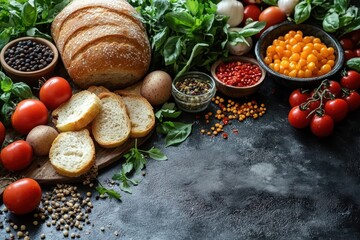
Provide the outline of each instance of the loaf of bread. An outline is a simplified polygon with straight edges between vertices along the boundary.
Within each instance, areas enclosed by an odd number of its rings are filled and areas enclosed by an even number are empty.
[[[101,100],[101,105],[102,105],[100,113],[96,116],[92,123],[92,133],[96,142],[101,146],[105,148],[111,148],[119,146],[123,144],[130,136],[130,132],[131,128],[130,121],[125,105],[121,97],[115,93],[109,92],[104,92],[98,95]]]
[[[144,76],[147,71],[150,64],[151,56],[151,50],[149,41],[144,27],[140,20],[137,11],[125,0],[93,0],[89,1],[79,0],[73,0],[70,4],[63,9],[55,18],[52,24],[51,29],[52,36],[58,48],[65,67],[73,80],[79,87],[84,89],[92,85],[101,85],[111,89],[119,89],[134,84]]]
[[[49,156],[50,162],[56,171],[61,175],[71,177],[77,177],[84,174],[90,170],[93,165],[95,161],[95,148],[94,143],[87,129],[84,129],[80,131],[73,131],[60,133],[54,140],[50,149]]]
[[[53,122],[58,130],[61,132],[68,131],[75,131],[80,130],[84,128],[97,116],[101,109],[101,102],[99,98],[95,94],[90,92],[86,90],[83,90],[73,95],[66,103],[61,105],[52,112],[52,116]]]
[[[119,94],[123,100],[125,104],[129,117],[130,117],[131,127],[130,137],[135,138],[143,137],[150,133],[153,128],[154,128],[155,124],[155,117],[153,109],[151,104],[142,96],[133,94],[120,90],[121,91],[115,91],[115,93]]]

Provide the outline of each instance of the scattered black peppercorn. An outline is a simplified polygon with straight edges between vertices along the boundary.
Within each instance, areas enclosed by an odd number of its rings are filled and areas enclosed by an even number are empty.
[[[28,72],[32,71],[36,71],[46,67],[51,63],[54,57],[54,54],[51,49],[47,46],[32,40],[23,40],[25,41],[20,41],[16,44],[6,50],[4,55],[5,61],[10,67],[20,71]]]

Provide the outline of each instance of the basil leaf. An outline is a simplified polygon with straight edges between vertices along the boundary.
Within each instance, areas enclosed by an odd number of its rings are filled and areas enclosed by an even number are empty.
[[[149,155],[149,157],[155,160],[162,161],[166,160],[168,159],[166,155],[162,153],[160,149],[152,147],[150,150],[146,151]]]
[[[4,75],[3,77],[2,75],[1,82],[1,90],[4,92],[10,92],[13,87],[13,83],[11,79],[8,77]]]
[[[107,194],[109,197],[114,198],[118,200],[122,199],[121,198],[121,197],[120,193],[119,193],[112,189],[107,189],[101,186],[97,186],[99,187],[96,187],[96,189],[99,193],[101,195]]]
[[[263,0],[261,1],[268,5],[277,6],[278,0]]]
[[[334,9],[335,9],[337,13],[342,14],[344,14],[346,11],[349,5],[349,0],[334,0]]]
[[[18,82],[13,84],[11,92],[17,97],[22,98],[20,99],[33,98],[33,95],[30,87],[26,84],[22,82]]]
[[[5,28],[5,29],[1,31],[0,36],[0,49],[1,49],[9,42],[11,34],[11,32],[10,28]]]
[[[299,24],[305,21],[310,17],[311,9],[311,4],[306,1],[305,1],[298,3],[295,7],[294,16],[294,20],[296,24]]]
[[[25,27],[33,26],[35,24],[37,17],[37,12],[35,3],[33,1],[29,1],[24,4],[21,14],[21,18],[23,23]]]
[[[200,15],[202,10],[199,8],[199,4],[198,1],[190,0],[186,0],[185,7],[186,5],[186,7],[193,16],[196,16],[199,11],[200,13]]]
[[[355,57],[357,58],[353,58],[349,59],[346,63],[346,66],[350,68],[350,69],[357,70],[355,71],[360,72],[360,57]]]
[[[189,135],[190,135],[192,128],[192,124],[188,124],[177,122],[175,122],[173,128],[169,129],[168,133],[165,139],[165,145],[166,147],[179,144],[180,143],[186,140]]]
[[[156,49],[154,50],[157,51],[162,48],[165,42],[168,38],[169,34],[169,29],[170,28],[166,27],[161,31],[157,33],[157,34],[153,36],[152,43],[152,49]]]
[[[258,33],[263,29],[265,28],[266,24],[266,22],[264,21],[253,21],[242,28],[238,33],[240,35],[244,37],[244,38],[252,36]]]
[[[165,59],[165,65],[170,65],[175,63],[179,57],[181,52],[181,37],[177,36],[173,36],[169,38],[165,44],[163,51],[164,61]]]
[[[194,18],[188,13],[186,12],[170,12],[165,15],[165,19],[168,24],[169,27],[174,30],[181,33],[188,33],[195,24]]]
[[[5,92],[1,94],[0,99],[4,102],[6,103],[7,101],[8,103],[11,97],[11,92]]]
[[[327,15],[324,19],[322,25],[324,30],[327,32],[333,33],[334,32],[340,27],[339,16],[336,12],[334,12],[332,13]]]
[[[26,35],[28,36],[35,37],[40,37],[50,40],[53,38],[51,36],[45,33],[40,32],[36,27],[33,27],[31,28],[26,31]]]
[[[13,103],[9,101],[7,102],[6,102],[2,105],[1,110],[2,122],[5,126],[9,126],[10,124],[10,119],[12,114],[15,109],[16,105]]]

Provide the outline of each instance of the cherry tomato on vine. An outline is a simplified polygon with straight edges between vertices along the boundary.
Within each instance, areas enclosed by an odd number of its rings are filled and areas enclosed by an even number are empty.
[[[53,110],[55,109],[63,103],[67,101],[71,98],[72,94],[72,89],[68,81],[65,79],[61,77],[52,77],[45,82],[40,89],[39,96],[40,100],[45,104],[48,109]]]
[[[258,6],[254,5],[248,5],[244,7],[244,11],[243,24],[245,24],[247,19],[251,18],[253,21],[257,21],[261,12],[260,8]]]
[[[14,112],[11,118],[11,123],[14,129],[20,133],[25,134],[29,133],[32,128],[39,125],[46,125],[48,120],[48,111],[45,105],[41,101],[34,99],[25,99],[20,102],[16,107]]]
[[[306,102],[309,97],[310,99],[310,93],[307,91],[300,89],[296,89],[290,94],[289,99],[289,103],[291,107],[294,107]]]
[[[360,107],[360,94],[355,91],[352,91],[347,95],[342,98],[346,101],[346,102],[348,105],[348,111],[350,112],[356,110]]]
[[[8,185],[5,189],[3,193],[3,200],[4,204],[10,212],[20,215],[29,213],[38,207],[40,203],[42,195],[42,191],[40,186],[36,180],[29,178],[23,178]]]
[[[260,13],[258,21],[264,21],[266,22],[266,26],[264,29],[264,30],[274,25],[282,22],[285,21],[286,17],[286,14],[280,10],[281,9],[275,6],[270,6],[265,9]]]
[[[348,70],[345,75],[342,77],[340,82],[341,86],[350,90],[356,90],[360,88],[360,75],[357,71],[353,70]]]
[[[0,154],[1,158],[0,159],[4,168],[10,171],[16,171],[21,170],[29,166],[32,160],[33,152],[31,145],[27,142],[23,140],[17,140],[8,145],[2,149]]]
[[[340,98],[335,98],[337,99],[334,99],[327,101],[324,107],[325,111],[325,114],[329,115],[334,121],[335,122],[339,122],[343,120],[347,116],[348,110],[348,105],[345,100]]]
[[[295,128],[301,129],[306,127],[309,125],[311,118],[308,116],[310,112],[309,110],[303,110],[299,107],[301,106],[294,106],[290,111],[288,115],[288,120],[291,126],[292,126]]]
[[[329,82],[329,86],[327,88],[336,98],[341,96],[341,87],[340,83],[336,82],[337,81],[330,80]]]
[[[343,49],[346,50],[353,50],[354,48],[354,44],[352,40],[348,38],[342,38],[341,40],[340,38],[340,43]]]
[[[6,130],[2,122],[0,120],[0,150],[1,148],[1,147],[5,139],[6,135]]]
[[[322,137],[326,137],[332,134],[334,126],[334,121],[330,116],[325,114],[322,116],[315,114],[311,120],[310,127],[311,131],[315,136]]]

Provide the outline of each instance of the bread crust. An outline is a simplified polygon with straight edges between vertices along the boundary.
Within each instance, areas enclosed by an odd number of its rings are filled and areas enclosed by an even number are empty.
[[[59,134],[55,139],[52,144],[49,154],[50,162],[58,174],[69,177],[78,177],[88,172],[94,164],[96,156],[95,153],[95,146],[93,141],[87,128],[82,130],[73,132],[64,132]],[[64,167],[64,165],[58,161],[58,154],[62,154],[64,155],[73,153],[66,153],[66,151],[64,149],[63,143],[60,142],[65,140],[64,139],[69,137],[71,135],[77,135],[71,139],[72,143],[75,144],[80,144],[86,141],[85,143],[84,150],[86,146],[86,152],[89,157],[86,159],[81,159],[81,165],[74,164],[73,168]],[[81,138],[82,142],[81,141],[77,142],[72,142]],[[65,151],[65,153],[61,152],[60,151]],[[83,156],[87,156],[84,153]],[[75,160],[76,158],[71,159]]]
[[[79,87],[84,89],[92,85],[101,85],[111,89],[117,89],[126,87],[135,83],[141,79],[146,73],[150,65],[151,53],[150,43],[147,36],[145,28],[139,19],[138,14],[132,6],[126,0],[95,0],[91,1],[73,0],[70,4],[61,11],[55,18],[51,27],[52,36],[58,48],[65,67],[75,84]]]

